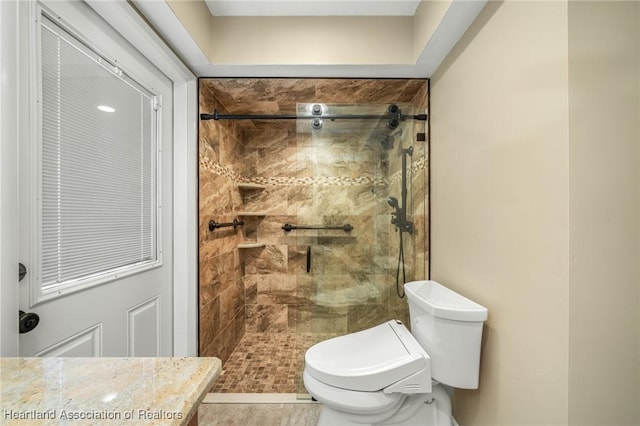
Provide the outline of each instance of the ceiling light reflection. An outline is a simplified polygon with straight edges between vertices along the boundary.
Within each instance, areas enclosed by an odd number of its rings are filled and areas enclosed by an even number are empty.
[[[115,109],[109,106],[104,105],[100,105],[96,107],[101,111],[111,113],[115,112]]]

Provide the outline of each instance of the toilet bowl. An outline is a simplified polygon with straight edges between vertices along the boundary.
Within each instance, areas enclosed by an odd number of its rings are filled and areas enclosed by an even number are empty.
[[[465,388],[476,388],[478,384],[479,361],[482,324],[487,318],[487,309],[469,300],[434,281],[415,281],[405,284],[411,322],[411,332],[399,321],[391,320],[369,329],[323,341],[309,348],[305,355],[304,383],[308,393],[323,404],[318,426],[374,425],[456,425],[451,413],[450,386]]]

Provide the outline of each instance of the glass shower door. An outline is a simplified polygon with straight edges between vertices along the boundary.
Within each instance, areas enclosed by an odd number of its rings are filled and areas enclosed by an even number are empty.
[[[416,252],[425,253],[425,247],[415,248],[415,243],[425,245],[425,218],[415,214],[420,203],[414,193],[416,189],[423,191],[422,200],[426,198],[425,185],[416,185],[414,180],[422,178],[426,181],[426,174],[413,173],[416,160],[426,156],[426,143],[414,142],[415,126],[425,125],[404,117],[411,113],[411,105],[392,105],[298,104],[296,136],[298,163],[307,165],[300,179],[298,205],[288,233],[295,235],[295,248],[289,255],[290,264],[296,264],[296,283],[298,303],[296,311],[296,345],[299,368],[296,387],[299,394],[307,394],[301,379],[305,352],[311,345],[329,338],[362,330],[394,318],[407,321],[407,303],[397,295],[402,293],[402,283],[415,277],[414,261]]]

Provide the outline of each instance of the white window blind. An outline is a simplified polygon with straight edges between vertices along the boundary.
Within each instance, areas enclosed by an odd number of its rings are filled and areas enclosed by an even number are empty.
[[[45,290],[67,285],[153,262],[157,259],[156,238],[157,205],[156,196],[156,146],[154,96],[55,23],[43,16],[41,26],[42,87],[41,208],[41,288]]]

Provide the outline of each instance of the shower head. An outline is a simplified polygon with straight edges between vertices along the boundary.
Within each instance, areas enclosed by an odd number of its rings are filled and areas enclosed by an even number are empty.
[[[395,139],[393,135],[386,135],[384,139],[382,140],[381,144],[384,149],[389,150],[393,149],[394,145],[394,139]]]
[[[396,140],[402,140],[403,130],[402,128],[394,129],[396,128],[388,128],[387,131],[388,132],[383,138],[381,142],[382,147],[387,150],[390,150],[394,149]]]
[[[388,197],[387,202],[391,208],[399,209],[399,206],[397,198],[393,197]]]

